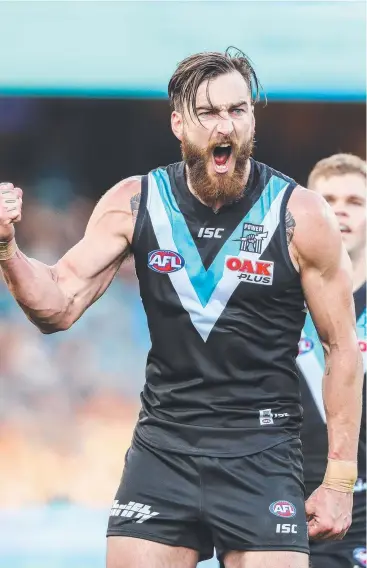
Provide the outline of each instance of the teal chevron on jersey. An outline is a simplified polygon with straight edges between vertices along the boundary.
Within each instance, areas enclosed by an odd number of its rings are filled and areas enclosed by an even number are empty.
[[[207,270],[204,267],[195,243],[184,218],[173,194],[168,174],[165,169],[156,169],[152,174],[156,182],[160,196],[172,228],[172,235],[178,252],[184,258],[186,263],[185,267],[189,278],[203,307],[207,305],[213,292],[223,275],[226,255],[237,256],[239,251],[239,242],[242,235],[242,229],[245,222],[261,225],[272,204],[277,197],[289,184],[285,180],[273,175],[258,200],[247,214],[241,221],[231,235],[226,241]]]

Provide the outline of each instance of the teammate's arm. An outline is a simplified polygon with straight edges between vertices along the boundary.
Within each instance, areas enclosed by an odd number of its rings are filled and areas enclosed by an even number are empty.
[[[328,431],[328,465],[322,488],[334,489],[338,492],[352,493],[357,471],[357,453],[362,407],[362,388],[363,380],[362,361],[356,333],[355,316],[352,289],[352,269],[350,260],[342,243],[340,231],[335,217],[327,203],[318,194],[306,190],[296,189],[289,203],[289,214],[293,220],[293,227],[288,218],[288,225],[293,238],[290,249],[298,266],[306,302],[322,343],[325,355],[325,370],[323,380],[323,395]],[[350,519],[338,520],[338,527],[331,518],[326,523],[329,527],[323,529],[326,536],[339,537],[350,524]],[[310,531],[310,536],[319,534],[316,526]],[[344,521],[344,530],[340,527]]]
[[[136,177],[121,182],[105,193],[94,209],[86,229],[84,237],[53,266],[49,266],[28,257],[18,249],[9,260],[0,260],[2,273],[10,291],[29,319],[45,334],[67,329],[83,314],[86,309],[102,295],[109,285],[121,264],[128,254],[133,231],[133,218],[135,211],[136,196],[140,194],[140,181]],[[0,202],[0,241],[9,240],[8,251],[13,245],[14,232],[12,222],[20,221],[20,210],[11,212],[13,208],[6,205],[13,193],[18,195],[18,209],[21,193],[10,185],[4,200],[4,186],[0,187],[3,193]],[[2,244],[0,248],[0,255],[4,258],[4,251],[6,245]]]

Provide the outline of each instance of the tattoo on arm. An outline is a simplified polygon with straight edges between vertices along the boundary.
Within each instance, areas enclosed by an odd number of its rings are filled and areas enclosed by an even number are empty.
[[[134,224],[135,224],[137,217],[139,209],[141,194],[139,193],[135,195],[130,199],[131,210],[132,212],[132,216]]]
[[[296,224],[294,218],[288,208],[286,211],[285,220],[286,230],[287,242],[288,247],[293,237]]]

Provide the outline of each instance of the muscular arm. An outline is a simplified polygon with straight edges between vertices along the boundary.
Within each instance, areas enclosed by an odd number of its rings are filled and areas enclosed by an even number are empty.
[[[133,231],[133,218],[140,193],[140,182],[138,178],[131,178],[116,185],[103,196],[94,209],[82,240],[71,249],[53,266],[48,266],[28,257],[18,250],[14,257],[0,263],[5,280],[12,294],[29,319],[45,334],[67,329],[83,314],[86,309],[102,295],[111,282],[123,260],[128,254]]]
[[[340,232],[335,218],[328,205],[319,195],[306,190],[296,189],[289,203],[289,211],[294,221],[291,249],[298,265],[306,301],[324,349],[326,363],[323,381],[323,397],[326,414],[329,446],[328,457],[339,460],[356,461],[362,404],[362,387],[363,379],[362,362],[355,327],[355,317],[351,276],[352,272],[350,260],[342,244]]]

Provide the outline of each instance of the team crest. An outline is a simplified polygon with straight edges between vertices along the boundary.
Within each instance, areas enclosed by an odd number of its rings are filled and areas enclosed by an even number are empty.
[[[242,235],[241,239],[235,239],[240,241],[240,251],[253,253],[260,254],[262,253],[263,240],[267,238],[268,232],[264,232],[264,225],[258,225],[246,222],[243,226]]]

